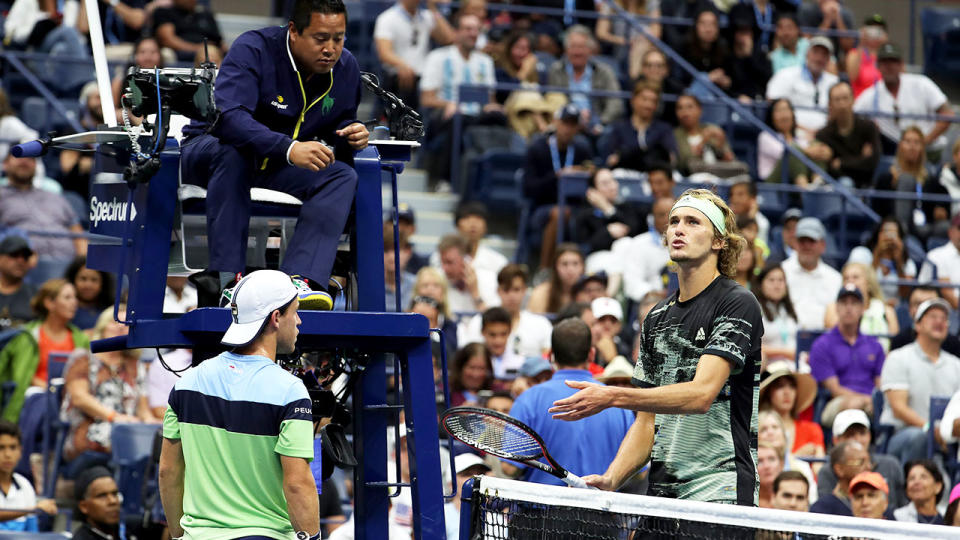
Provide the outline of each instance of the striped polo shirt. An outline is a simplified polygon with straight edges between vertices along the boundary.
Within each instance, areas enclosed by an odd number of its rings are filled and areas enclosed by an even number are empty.
[[[295,538],[282,488],[283,474],[280,455],[310,459],[314,458],[311,404],[307,391],[300,380],[263,356],[246,356],[225,352],[185,373],[172,390],[164,420],[163,432],[164,438],[181,441],[185,464],[185,471],[182,526],[190,539],[217,540],[249,535],[261,535],[279,539]]]

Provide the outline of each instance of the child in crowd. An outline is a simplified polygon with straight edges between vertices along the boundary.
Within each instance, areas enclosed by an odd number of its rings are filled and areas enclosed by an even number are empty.
[[[34,488],[26,478],[14,471],[22,455],[21,434],[19,428],[11,422],[0,419],[0,531],[37,531],[36,520],[33,516],[38,510],[50,515],[57,514],[57,506],[52,499],[37,499]]]

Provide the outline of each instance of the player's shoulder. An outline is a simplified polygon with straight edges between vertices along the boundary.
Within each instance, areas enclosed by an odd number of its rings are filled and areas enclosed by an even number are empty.
[[[719,305],[736,306],[742,309],[755,310],[759,315],[761,311],[760,304],[752,292],[732,279],[725,277],[720,277],[716,287],[711,291],[713,296],[712,301]]]

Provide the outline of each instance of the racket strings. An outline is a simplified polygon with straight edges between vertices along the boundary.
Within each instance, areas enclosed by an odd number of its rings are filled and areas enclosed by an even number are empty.
[[[522,429],[512,424],[491,416],[471,415],[450,415],[443,420],[453,436],[481,450],[503,457],[509,457],[525,459],[534,459],[542,456],[542,449],[540,445],[532,436]]]

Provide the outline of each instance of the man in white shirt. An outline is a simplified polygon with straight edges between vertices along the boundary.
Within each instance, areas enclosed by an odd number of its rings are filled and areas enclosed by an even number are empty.
[[[673,198],[659,198],[654,203],[652,210],[654,218],[654,229],[631,238],[618,239],[612,246],[613,260],[620,263],[620,268],[611,268],[611,272],[621,274],[625,296],[638,303],[649,291],[658,292],[664,289],[662,274],[665,267],[670,260],[668,251],[663,243],[663,236],[668,224],[669,213],[674,203]]]
[[[418,86],[423,65],[423,59],[427,56],[431,39],[441,45],[448,45],[453,39],[453,29],[436,7],[436,0],[427,0],[427,9],[419,8],[420,0],[398,0],[396,4],[386,10],[377,17],[373,36],[378,57],[385,70],[383,85],[385,89],[398,95],[406,104],[415,109],[419,106]]]
[[[943,282],[960,283],[960,213],[952,218],[950,227],[948,231],[949,242],[929,252],[917,278],[920,283],[928,283],[936,279]],[[954,309],[958,309],[958,297],[956,289],[949,287],[942,289],[941,293]]]
[[[806,217],[799,220],[796,228],[797,250],[782,263],[792,303],[797,314],[798,326],[802,329],[819,330],[824,328],[824,317],[827,305],[835,300],[836,294],[842,285],[842,278],[840,273],[825,263],[820,258],[826,247],[825,238],[826,230],[818,218]]]
[[[436,185],[439,180],[449,177],[453,117],[457,111],[461,113],[464,126],[475,123],[505,123],[501,105],[495,102],[494,93],[490,91],[484,103],[459,101],[460,84],[491,85],[496,84],[495,70],[492,58],[476,49],[481,23],[476,15],[462,14],[458,18],[454,41],[451,45],[435,49],[426,56],[420,82],[420,109],[430,116],[430,129],[427,134],[428,144],[433,141],[444,140],[443,151],[434,151],[428,166],[431,181]]]
[[[499,298],[496,293],[497,281],[494,274],[484,269],[474,268],[472,264],[466,257],[468,242],[462,236],[453,234],[443,237],[438,246],[438,251],[440,255],[441,269],[447,279],[449,286],[447,296],[448,309],[455,314],[472,313],[483,311],[490,307],[499,305]]]
[[[518,377],[524,362],[524,357],[517,355],[508,347],[510,335],[512,331],[512,321],[509,313],[501,307],[494,307],[483,312],[481,320],[481,332],[484,344],[491,358],[494,378],[498,380],[512,380]]]
[[[776,72],[767,85],[766,97],[770,100],[785,98],[796,108],[796,122],[799,127],[813,131],[818,130],[826,125],[827,120],[826,109],[829,99],[829,89],[839,80],[837,76],[825,71],[834,52],[833,43],[826,37],[818,36],[810,39],[805,64],[784,68]]]
[[[506,257],[497,251],[482,244],[483,240],[487,233],[487,210],[485,205],[478,201],[467,201],[458,206],[455,213],[455,225],[459,234],[468,240],[468,251],[473,267],[490,271],[496,276],[509,262]],[[435,267],[440,267],[439,252],[434,252],[430,258],[430,264]]]
[[[897,430],[888,442],[887,453],[896,457],[903,463],[927,457],[928,432],[931,427],[929,406],[931,396],[950,396],[960,390],[960,359],[941,349],[948,334],[950,307],[944,299],[936,298],[925,301],[918,307],[914,322],[916,337],[914,342],[890,352],[884,363],[881,374],[881,388],[884,393],[887,405],[881,415],[881,423],[894,425]]]
[[[877,111],[894,114],[894,118],[877,116],[874,120],[883,135],[891,141],[898,142],[903,129],[916,124],[923,131],[928,152],[941,152],[946,146],[946,139],[943,135],[949,127],[949,122],[920,120],[912,118],[899,118],[898,114],[941,115],[953,115],[950,104],[945,94],[933,81],[921,74],[904,73],[904,65],[900,48],[889,42],[880,48],[877,55],[877,67],[880,72],[882,79],[862,92],[855,102],[854,107],[855,112],[867,113]]]
[[[197,291],[195,286],[189,282],[186,276],[168,276],[163,307],[164,313],[185,313],[197,307],[198,303]]]
[[[552,325],[546,317],[522,309],[528,289],[528,274],[522,266],[515,264],[508,264],[497,275],[498,286],[497,291],[502,306],[510,315],[512,320],[511,329],[507,342],[507,349],[515,355],[522,357],[541,357],[551,346]],[[478,314],[465,323],[461,323],[458,328],[458,343],[461,347],[469,343],[485,341],[481,332],[482,324],[482,316]]]

